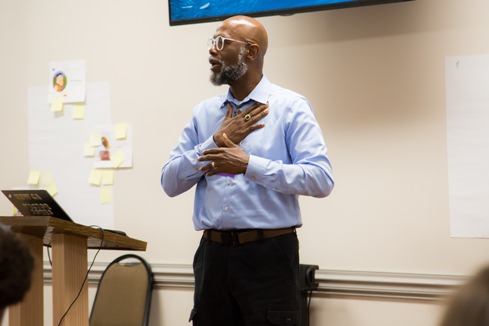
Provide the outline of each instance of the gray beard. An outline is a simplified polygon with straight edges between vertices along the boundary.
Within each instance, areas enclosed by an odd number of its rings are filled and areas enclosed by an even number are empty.
[[[225,84],[229,84],[232,82],[237,80],[243,76],[247,72],[248,68],[247,64],[243,60],[244,56],[244,52],[245,48],[243,47],[239,55],[238,64],[234,65],[226,65],[222,63],[222,67],[220,71],[216,73],[212,73],[210,77],[211,84],[218,86]]]

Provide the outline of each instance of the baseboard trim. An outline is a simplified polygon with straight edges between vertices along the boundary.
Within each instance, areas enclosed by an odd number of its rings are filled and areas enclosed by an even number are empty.
[[[451,294],[466,278],[465,276],[411,273],[385,272],[357,271],[333,270],[318,270],[316,273],[316,279],[319,284],[316,293],[325,295],[365,297],[390,298],[416,300],[439,300],[444,298]]]
[[[401,299],[426,301],[427,300],[439,300],[449,295],[465,280],[467,276],[413,273],[406,273],[375,271],[333,270],[320,269],[315,272],[318,288],[313,291],[313,296],[358,297]],[[176,288],[193,288],[194,284],[192,266],[188,264],[173,264],[151,263],[155,280],[155,289]],[[108,262],[98,262],[93,265],[88,277],[89,286],[96,286]],[[44,282],[50,285],[52,278],[51,266],[45,261],[44,270]]]

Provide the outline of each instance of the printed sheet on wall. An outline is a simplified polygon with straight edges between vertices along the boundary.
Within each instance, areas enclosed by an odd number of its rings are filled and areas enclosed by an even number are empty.
[[[446,79],[447,142],[449,184],[450,224],[452,237],[483,238],[489,238],[489,54],[481,55],[459,56],[447,57],[445,61]]]

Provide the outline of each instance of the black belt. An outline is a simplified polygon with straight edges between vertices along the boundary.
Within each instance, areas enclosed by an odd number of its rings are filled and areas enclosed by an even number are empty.
[[[254,229],[244,230],[222,231],[212,229],[204,230],[204,236],[207,240],[229,246],[243,244],[260,240],[268,239],[279,236],[295,232],[295,227],[287,227],[289,228],[271,229]]]

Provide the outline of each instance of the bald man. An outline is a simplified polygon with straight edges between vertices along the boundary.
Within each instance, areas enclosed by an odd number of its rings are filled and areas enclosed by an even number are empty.
[[[300,325],[300,292],[298,280],[299,253],[296,229],[303,224],[298,202],[299,195],[326,197],[331,193],[334,185],[330,163],[322,133],[307,99],[301,95],[273,84],[263,74],[264,59],[268,45],[268,35],[263,25],[255,19],[244,16],[236,16],[225,20],[219,25],[209,43],[210,81],[216,85],[229,85],[228,91],[200,103],[194,108],[191,119],[184,128],[178,144],[163,167],[161,178],[162,187],[169,196],[177,196],[196,185],[193,219],[195,229],[204,233],[194,258],[195,291],[193,308],[190,317],[194,326],[229,326]]]

